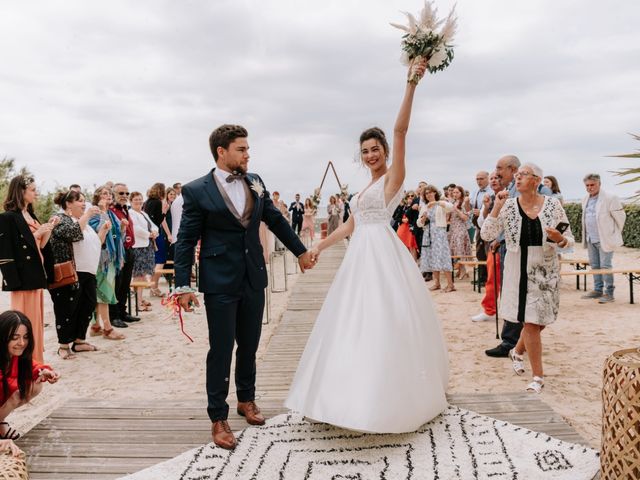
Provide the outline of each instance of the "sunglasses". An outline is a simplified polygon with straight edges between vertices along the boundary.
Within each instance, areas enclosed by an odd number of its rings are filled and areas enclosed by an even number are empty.
[[[130,193],[128,192],[116,192],[117,195],[124,196],[129,196]]]

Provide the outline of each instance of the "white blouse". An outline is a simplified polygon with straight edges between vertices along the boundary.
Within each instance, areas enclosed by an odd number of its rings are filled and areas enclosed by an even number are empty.
[[[138,212],[132,209],[129,209],[129,214],[133,224],[135,239],[135,243],[132,248],[144,248],[149,246],[150,242],[150,232],[158,233],[158,228],[144,211]],[[148,229],[150,225],[151,230]]]

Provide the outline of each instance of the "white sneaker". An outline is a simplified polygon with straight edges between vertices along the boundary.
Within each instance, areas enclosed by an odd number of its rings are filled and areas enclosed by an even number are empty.
[[[471,318],[471,319],[473,322],[490,321],[494,319],[494,317],[488,315],[483,312],[479,314],[472,317]]]

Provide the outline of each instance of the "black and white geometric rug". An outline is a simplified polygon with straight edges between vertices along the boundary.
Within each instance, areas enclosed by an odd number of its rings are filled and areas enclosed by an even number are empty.
[[[595,450],[566,442],[469,411],[450,406],[445,412],[415,432],[406,434],[366,434],[340,429],[326,424],[312,423],[295,414],[280,415],[269,420],[265,426],[247,428],[237,435],[238,445],[234,451],[227,451],[210,444],[191,450],[173,459],[123,478],[127,480],[176,480],[261,479],[296,480],[342,479],[359,480],[423,479],[552,480],[591,480],[599,468],[599,457]]]

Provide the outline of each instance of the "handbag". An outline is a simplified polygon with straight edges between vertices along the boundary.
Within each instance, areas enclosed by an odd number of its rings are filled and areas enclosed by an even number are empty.
[[[73,260],[69,260],[61,263],[54,264],[54,281],[47,286],[50,290],[73,284],[78,282],[78,278]]]

